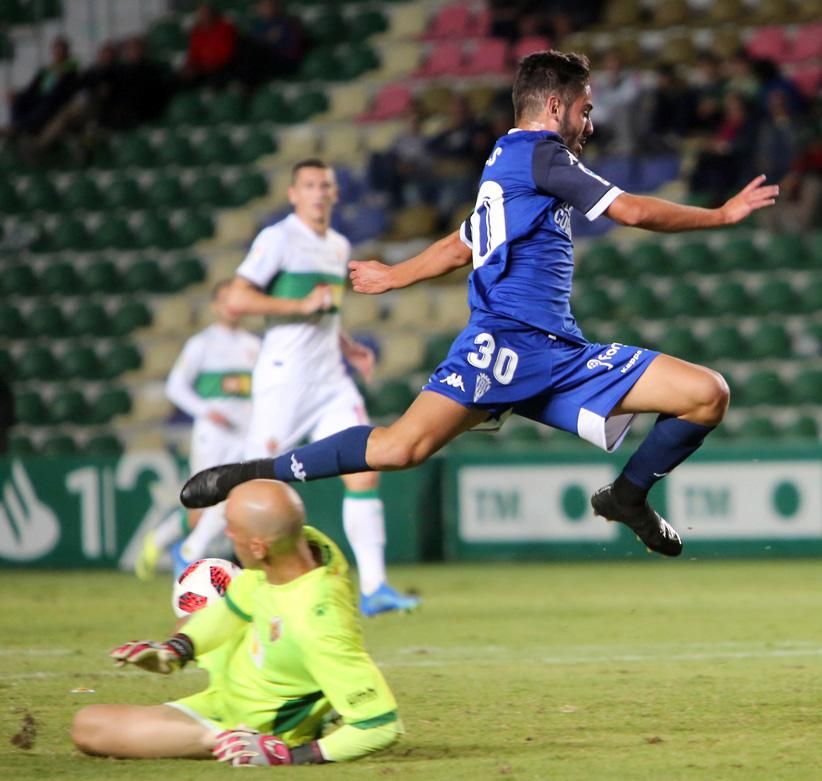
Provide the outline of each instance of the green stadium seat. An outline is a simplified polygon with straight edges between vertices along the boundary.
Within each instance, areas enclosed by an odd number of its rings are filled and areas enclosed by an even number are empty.
[[[809,265],[810,255],[801,236],[797,234],[776,234],[770,238],[763,255],[763,265],[767,268],[776,270],[785,269],[805,268]]]
[[[787,397],[787,390],[778,373],[772,370],[762,370],[752,374],[744,384],[742,388],[741,401],[744,405],[773,404],[783,405]]]
[[[8,339],[15,339],[24,336],[26,332],[26,324],[17,307],[10,303],[0,301],[0,337]]]
[[[426,343],[422,365],[417,368],[421,371],[430,372],[440,363],[444,360],[448,353],[451,346],[457,335],[454,333],[440,333],[434,335],[428,339]]]
[[[805,369],[799,373],[789,385],[790,395],[792,401],[797,404],[805,404],[822,405],[822,369]]]
[[[105,309],[100,303],[89,301],[84,301],[67,318],[68,330],[72,336],[104,336],[110,333],[110,319]]]
[[[741,283],[734,281],[725,281],[712,290],[709,296],[708,305],[711,312],[718,315],[743,315],[752,313],[754,308],[752,299],[746,289]]]
[[[326,6],[326,9],[312,20],[310,26],[310,30],[312,39],[317,45],[328,44],[332,45],[342,40],[346,40],[347,34],[347,24],[345,19],[339,12],[332,8]]]
[[[88,249],[90,244],[90,238],[84,223],[70,214],[62,214],[58,218],[54,228],[46,235],[44,244],[39,247],[46,250],[59,252],[71,250],[75,251]]]
[[[139,208],[143,206],[145,202],[144,197],[135,179],[123,176],[118,176],[110,182],[105,191],[105,199],[108,207],[112,208],[127,209],[131,210]]]
[[[804,286],[800,294],[800,305],[803,311],[810,313],[817,313],[822,310],[822,277],[818,277],[809,284]]]
[[[9,379],[16,375],[16,368],[14,359],[10,351],[4,348],[0,348],[0,376]]]
[[[93,455],[120,455],[124,450],[123,444],[117,436],[112,434],[99,434],[90,438],[85,444],[82,452]]]
[[[663,352],[676,357],[691,361],[699,360],[702,352],[700,342],[694,335],[690,329],[685,327],[672,327],[666,331],[658,342],[658,348]]]
[[[127,269],[124,275],[124,281],[126,289],[133,291],[158,293],[167,291],[166,278],[158,263],[150,259],[141,259],[131,264]]]
[[[94,350],[89,345],[76,345],[67,349],[60,358],[60,375],[66,379],[76,379],[91,380],[100,377],[100,366],[98,358]]]
[[[414,399],[415,395],[411,390],[407,382],[403,380],[386,381],[379,391],[371,397],[369,410],[374,416],[379,417],[402,414],[408,407]]]
[[[63,206],[72,210],[87,211],[97,211],[105,206],[103,195],[100,189],[92,178],[81,174],[73,179],[68,187],[66,187],[61,196]]]
[[[699,316],[704,310],[704,301],[702,295],[696,286],[685,282],[675,282],[665,298],[663,316]]]
[[[810,266],[817,268],[822,267],[822,231],[815,231],[807,240],[807,250]]]
[[[197,157],[200,164],[205,165],[230,165],[236,163],[237,159],[237,154],[229,137],[221,132],[212,132],[199,143],[196,148]]]
[[[781,313],[794,313],[798,310],[800,303],[799,295],[787,281],[768,279],[755,294],[755,303],[756,309],[760,314]]]
[[[134,236],[128,223],[124,218],[114,215],[108,215],[95,229],[91,235],[91,245],[95,250],[110,249],[131,249],[134,244]]]
[[[15,214],[19,212],[23,205],[15,189],[10,182],[5,177],[0,180],[0,213],[9,214]]]
[[[59,306],[51,302],[42,302],[31,311],[26,319],[26,325],[29,336],[40,337],[63,338],[67,333],[67,325],[66,320]]]
[[[20,199],[25,208],[29,211],[43,211],[54,212],[60,210],[61,199],[59,193],[50,179],[43,176],[30,177],[27,185],[20,193]]]
[[[640,284],[628,286],[626,290],[617,299],[615,303],[614,316],[620,319],[641,318],[655,318],[659,316],[662,308],[658,299],[652,288]]]
[[[193,91],[187,91],[177,94],[171,101],[165,115],[165,122],[169,125],[176,127],[181,126],[195,126],[205,124],[207,117],[206,107],[200,94]]]
[[[723,359],[744,359],[748,356],[749,348],[748,342],[734,325],[720,325],[710,332],[702,348],[705,358],[710,360]]]
[[[176,292],[183,290],[191,285],[199,283],[205,280],[206,275],[202,262],[196,258],[184,258],[174,262],[167,274],[166,279],[169,291]]]
[[[108,294],[120,292],[123,288],[122,278],[115,264],[111,260],[101,259],[90,263],[81,273],[81,281],[86,292],[94,294]]]
[[[49,349],[41,345],[35,345],[23,351],[20,355],[16,365],[16,377],[21,380],[45,380],[52,379],[59,374],[57,362]]]
[[[38,286],[41,292],[46,294],[68,296],[77,294],[82,290],[83,286],[82,280],[72,264],[64,261],[58,261],[47,266],[38,278]]]
[[[762,267],[762,260],[759,250],[749,238],[739,238],[730,239],[718,250],[717,255],[720,271],[741,270],[756,270]]]
[[[154,167],[156,159],[152,147],[146,136],[140,133],[137,133],[120,138],[114,148],[115,159],[119,168],[133,167],[142,169]]]
[[[187,167],[196,164],[197,157],[193,146],[189,140],[185,137],[176,133],[173,133],[166,136],[155,148],[155,152],[160,162],[166,166],[182,166]]]
[[[612,303],[605,289],[590,284],[585,286],[577,286],[572,297],[572,310],[578,319],[583,322],[590,319],[609,319],[612,309]]]
[[[50,422],[57,424],[66,423],[82,424],[86,421],[88,413],[88,406],[82,392],[75,388],[62,387],[58,390],[48,405],[48,413]]]
[[[141,249],[173,249],[176,245],[175,236],[167,219],[161,214],[154,212],[148,212],[143,215],[142,221],[135,231],[135,247]]]
[[[679,246],[672,254],[673,267],[677,274],[692,273],[710,273],[718,270],[718,264],[714,251],[703,241],[689,241]]]
[[[59,455],[74,455],[79,451],[73,438],[67,434],[58,433],[47,437],[40,448],[40,453],[44,455],[56,456]]]
[[[820,435],[819,426],[815,418],[808,415],[799,416],[799,417],[782,428],[782,433],[784,437],[794,439],[807,439],[818,440]]]
[[[206,103],[206,120],[212,124],[227,123],[233,125],[241,124],[244,120],[246,109],[245,100],[239,92],[232,90],[225,90],[214,95]]]
[[[388,19],[383,13],[375,9],[369,9],[361,12],[349,20],[348,25],[348,38],[353,41],[364,40],[372,35],[386,31],[388,28]]]
[[[291,107],[291,122],[303,122],[314,116],[327,110],[329,106],[329,102],[327,97],[323,92],[310,90],[301,93],[296,96],[292,102]]]
[[[659,276],[673,274],[674,266],[665,249],[657,240],[647,240],[638,243],[626,252],[626,259],[631,272],[635,276],[647,274]],[[624,276],[625,270],[619,275]]]
[[[187,42],[187,37],[180,24],[177,16],[169,16],[158,20],[149,28],[146,40],[150,51],[154,56],[164,59],[170,55],[185,49]]]
[[[161,211],[170,208],[178,208],[187,204],[187,195],[177,175],[160,175],[146,188],[145,195],[148,205]]]
[[[97,398],[94,403],[91,423],[109,423],[115,416],[129,413],[132,406],[131,399],[126,389],[113,387],[104,390]]]
[[[253,122],[266,122],[285,123],[290,121],[290,109],[289,105],[281,93],[272,87],[263,87],[257,91],[252,100],[250,117]]]
[[[749,354],[753,359],[776,358],[786,359],[792,356],[792,341],[784,326],[776,323],[762,323],[751,336]]]
[[[214,174],[207,173],[201,176],[193,182],[190,188],[190,199],[196,206],[210,206],[219,207],[228,205],[231,200],[229,192],[219,177]]]
[[[539,430],[535,426],[525,425],[504,426],[501,432],[502,440],[504,445],[517,447],[522,446],[528,446],[542,443],[542,437]]]
[[[229,194],[229,202],[235,206],[241,206],[256,198],[263,196],[269,191],[269,185],[267,179],[262,173],[256,171],[246,173],[240,176],[231,186]]]
[[[210,217],[203,213],[193,212],[187,212],[183,218],[176,232],[176,246],[182,248],[191,246],[201,240],[211,237],[214,233],[214,224]]]
[[[99,368],[100,376],[106,379],[114,379],[131,370],[139,369],[142,364],[141,354],[135,345],[128,343],[116,343],[110,347],[99,362]]]
[[[130,334],[136,329],[150,325],[152,320],[150,311],[144,303],[136,300],[131,299],[126,301],[113,315],[111,321],[111,330],[114,335],[123,336]]]
[[[15,412],[18,422],[28,425],[37,426],[48,424],[48,417],[46,413],[46,409],[41,398],[37,392],[32,390],[27,390],[15,394]]]
[[[379,67],[381,60],[374,49],[362,43],[357,43],[342,52],[340,56],[340,69],[333,80],[339,81],[351,81],[361,76],[365,73]],[[322,110],[327,110],[327,100],[326,105]]]
[[[307,54],[299,66],[299,77],[307,81],[331,81],[337,79],[342,68],[341,60],[335,53],[331,45],[316,49]]]
[[[236,153],[239,162],[247,164],[256,161],[258,158],[275,153],[277,148],[276,142],[268,131],[261,129],[254,129],[237,145]]]
[[[13,433],[9,436],[8,447],[8,453],[13,456],[24,456],[33,455],[37,452],[34,444],[30,437],[20,434]]]
[[[602,329],[601,337],[609,342],[617,341],[623,344],[641,347],[648,346],[648,339],[636,328],[628,324],[622,323],[618,323],[615,327],[609,324]]]
[[[627,261],[615,245],[605,242],[598,242],[590,246],[583,254],[577,270],[580,275],[587,279],[596,279],[602,275],[621,278],[625,275]]]
[[[0,294],[11,296],[36,296],[38,292],[38,284],[37,279],[30,265],[14,265],[3,269],[0,273]]]
[[[779,438],[780,432],[774,421],[769,418],[763,417],[754,417],[745,419],[741,425],[736,428],[736,436],[740,438],[751,439],[760,439],[773,440]]]

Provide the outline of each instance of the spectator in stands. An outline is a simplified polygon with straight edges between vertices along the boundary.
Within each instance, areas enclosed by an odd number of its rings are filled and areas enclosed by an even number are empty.
[[[806,107],[804,98],[795,84],[782,73],[778,65],[772,61],[765,59],[754,59],[752,63],[752,69],[756,77],[759,87],[757,97],[759,106],[763,111],[767,111],[770,94],[776,90],[785,93],[790,113],[796,115],[803,113]]]
[[[231,21],[217,12],[210,3],[200,3],[195,13],[195,23],[190,33],[188,50],[185,64],[181,75],[185,85],[196,86],[208,84],[214,86],[224,85],[234,77],[233,65],[237,46],[237,29]]]
[[[35,135],[41,131],[52,117],[70,100],[75,93],[78,81],[77,64],[71,56],[70,42],[64,36],[56,36],[51,45],[52,57],[51,62],[39,70],[28,85],[21,91],[9,95],[11,106],[11,130],[14,135]]]
[[[668,152],[677,149],[690,127],[689,122],[694,110],[694,95],[686,82],[678,74],[674,64],[662,63],[657,66],[654,73],[655,80],[653,87],[646,92],[642,99],[644,107],[636,113],[647,123],[641,134],[642,148],[650,152]]]
[[[621,57],[616,50],[610,50],[604,54],[604,67],[599,71],[595,71],[592,81],[592,89],[597,101],[596,116],[598,145],[612,153],[621,154],[632,152],[636,142],[637,107],[641,96],[641,85],[635,74],[624,68]]]
[[[260,57],[260,66],[268,78],[275,78],[284,76],[294,72],[303,56],[305,48],[305,34],[300,18],[287,12],[279,0],[261,0],[256,7],[256,15],[252,17],[249,31],[253,41],[257,44]]]
[[[724,113],[717,131],[700,142],[701,147],[694,171],[691,176],[690,187],[691,191],[705,196],[710,204],[718,203],[743,180],[749,177],[750,165],[756,134],[756,126],[749,107],[742,96],[735,93],[728,93],[724,100]]]
[[[695,74],[694,101],[694,111],[690,120],[691,132],[699,135],[708,134],[713,134],[722,122],[725,113],[724,100],[726,88],[720,60],[716,55],[711,52],[704,51],[698,55]]]
[[[792,168],[799,151],[798,123],[793,118],[790,111],[790,96],[782,90],[776,89],[769,92],[767,98],[767,112],[760,122],[754,152],[754,164],[757,171],[766,174],[769,182],[780,183]]]
[[[743,96],[751,104],[755,99],[759,90],[759,83],[753,68],[753,63],[744,47],[740,47],[723,65],[723,71],[725,76],[727,89]]]

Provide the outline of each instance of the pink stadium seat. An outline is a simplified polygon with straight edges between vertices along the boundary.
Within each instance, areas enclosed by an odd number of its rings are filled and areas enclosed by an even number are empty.
[[[461,68],[460,73],[464,75],[493,74],[500,74],[508,72],[508,46],[506,41],[493,38],[486,38],[477,41],[472,51],[467,57]]]
[[[408,87],[398,84],[390,84],[383,87],[376,96],[370,111],[360,117],[361,121],[367,122],[372,121],[379,121],[397,117],[403,115],[410,107],[412,103],[412,92]]]
[[[425,39],[450,37],[451,38],[463,38],[468,36],[471,22],[471,12],[469,6],[464,3],[454,3],[443,7],[437,12],[428,29],[423,35]]]
[[[783,62],[797,63],[809,60],[822,59],[822,23],[807,25],[799,29],[797,32],[792,45],[788,47],[783,58]]]
[[[491,34],[492,18],[492,14],[490,8],[484,7],[474,13],[470,21],[468,34],[470,37],[483,38],[487,37]]]
[[[433,77],[449,75],[455,75],[460,73],[462,62],[462,47],[461,42],[442,41],[434,44],[434,47],[421,68],[417,71],[416,75],[422,77]]]
[[[822,65],[810,64],[800,67],[793,71],[790,76],[791,80],[795,83],[804,96],[812,100],[816,98],[822,85]]]
[[[753,57],[773,60],[777,62],[783,61],[785,54],[788,50],[789,44],[784,28],[775,26],[757,29],[747,45],[747,51]]]
[[[512,51],[512,58],[515,64],[519,62],[524,57],[534,52],[547,50],[551,48],[549,40],[543,36],[527,36],[522,38],[514,44]]]

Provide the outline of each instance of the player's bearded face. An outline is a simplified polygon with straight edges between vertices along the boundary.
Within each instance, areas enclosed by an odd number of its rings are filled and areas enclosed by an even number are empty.
[[[578,158],[581,154],[585,143],[593,131],[593,125],[589,115],[592,109],[590,85],[586,85],[584,91],[572,102],[564,106],[564,111],[561,117],[559,133],[568,147]]]

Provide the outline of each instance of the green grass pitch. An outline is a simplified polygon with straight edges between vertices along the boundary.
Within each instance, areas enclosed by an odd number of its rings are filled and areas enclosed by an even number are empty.
[[[613,564],[437,565],[394,569],[393,584],[419,587],[426,602],[416,615],[380,617],[366,623],[369,646],[397,695],[407,734],[390,752],[350,765],[281,769],[267,771],[327,779],[538,779],[752,781],[820,779],[822,750],[822,563],[811,561],[706,562],[684,561]],[[102,702],[158,703],[200,689],[204,674],[195,670],[168,677],[110,667],[106,651],[124,640],[149,637],[163,640],[173,624],[165,578],[145,585],[124,574],[88,572],[46,573],[4,571],[0,576],[0,776],[17,781],[50,779],[188,779],[204,781],[238,772],[213,763],[186,761],[117,761],[86,758],[72,749],[67,732],[73,712],[85,703]],[[35,719],[36,734],[30,750],[11,743],[28,713]],[[70,693],[83,686],[95,693]]]

